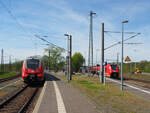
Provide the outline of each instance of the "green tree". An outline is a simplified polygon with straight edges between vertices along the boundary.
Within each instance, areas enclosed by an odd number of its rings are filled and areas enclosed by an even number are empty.
[[[48,67],[49,60],[50,62],[50,69],[53,70],[57,69],[62,70],[64,67],[65,63],[65,59],[62,55],[62,53],[65,51],[63,49],[52,46],[50,46],[44,50],[46,51],[44,52],[47,52],[47,54],[50,50],[50,59],[49,56],[45,55],[44,57],[43,55],[43,60],[46,67]]]
[[[75,72],[78,72],[80,68],[83,64],[85,61],[85,60],[81,53],[77,52],[72,56],[72,67]]]

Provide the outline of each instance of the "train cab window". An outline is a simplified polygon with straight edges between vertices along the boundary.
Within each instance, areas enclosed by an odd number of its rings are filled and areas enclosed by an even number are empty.
[[[39,68],[39,62],[40,64],[39,60],[35,59],[28,59],[27,62],[27,68],[31,69],[35,69]]]
[[[111,65],[112,69],[112,70],[116,70],[117,69],[117,65]]]

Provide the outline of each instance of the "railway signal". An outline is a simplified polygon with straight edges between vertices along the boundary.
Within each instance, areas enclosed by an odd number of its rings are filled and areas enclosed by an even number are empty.
[[[127,56],[125,60],[125,62],[130,62],[131,60],[129,56]]]

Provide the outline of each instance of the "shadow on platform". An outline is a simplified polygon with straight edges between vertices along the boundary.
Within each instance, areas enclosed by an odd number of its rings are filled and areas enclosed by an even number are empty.
[[[60,79],[56,77],[55,76],[48,73],[45,73],[45,81],[60,81]]]

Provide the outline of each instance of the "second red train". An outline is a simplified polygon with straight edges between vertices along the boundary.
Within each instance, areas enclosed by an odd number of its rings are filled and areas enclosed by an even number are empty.
[[[119,76],[119,66],[116,64],[109,64],[105,65],[105,75],[112,78],[118,78]],[[93,66],[95,67],[90,67],[89,69],[92,74],[98,74],[99,75],[100,70],[100,66]]]

